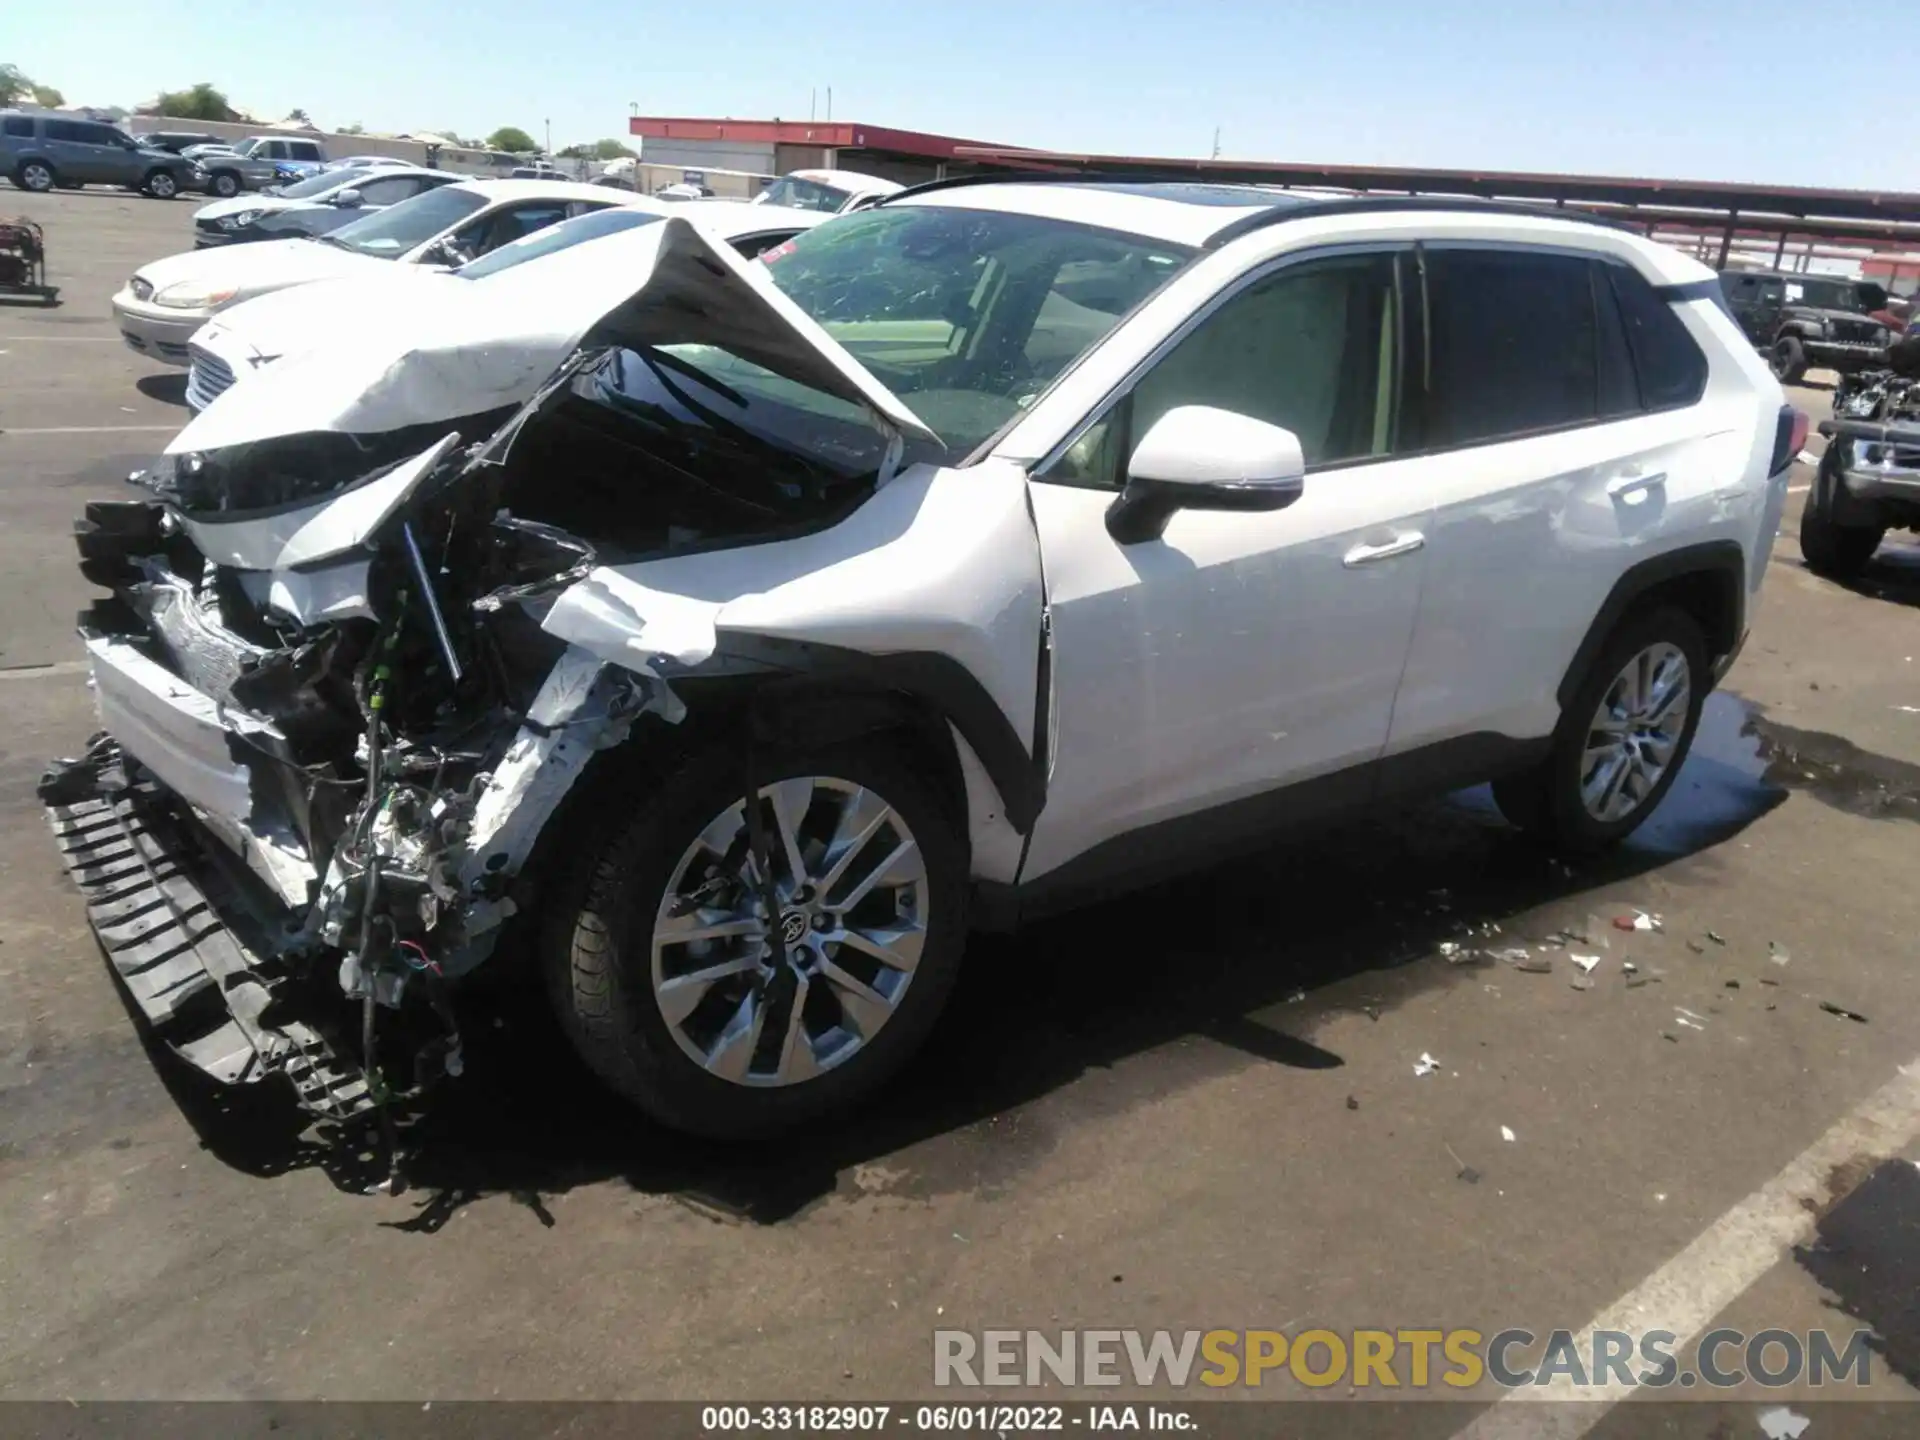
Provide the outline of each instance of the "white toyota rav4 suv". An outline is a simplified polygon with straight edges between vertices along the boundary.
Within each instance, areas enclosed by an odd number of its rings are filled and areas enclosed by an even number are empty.
[[[87,575],[112,592],[82,618],[104,732],[42,783],[60,845],[129,994],[182,1054],[227,1081],[284,1073],[316,1111],[353,1115],[460,1063],[459,988],[482,967],[537,962],[566,1029],[603,1079],[669,1126],[733,1136],[795,1124],[868,1095],[919,1046],[947,1000],[969,933],[1144,881],[1333,810],[1491,779],[1508,817],[1566,847],[1597,847],[1633,830],[1673,784],[1707,693],[1741,646],[1805,423],[1723,309],[1710,270],[1623,230],[1520,207],[1394,199],[1314,199],[1226,186],[1043,182],[931,185],[827,222],[750,263],[679,218],[647,226],[614,289],[575,288],[506,331],[479,306],[288,358],[209,407],[146,476],[155,498],[90,506],[78,536]]]

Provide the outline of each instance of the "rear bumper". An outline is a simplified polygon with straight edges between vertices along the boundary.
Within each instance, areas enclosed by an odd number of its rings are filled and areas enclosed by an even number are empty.
[[[304,1109],[341,1121],[371,1109],[374,1100],[363,1076],[310,1023],[275,1013],[281,987],[289,983],[275,965],[276,942],[285,935],[271,905],[261,905],[176,797],[150,781],[131,777],[115,741],[103,734],[84,761],[56,764],[42,781],[41,792],[63,861],[83,898],[91,924],[119,982],[158,1035],[181,1057],[223,1084],[253,1083],[274,1075],[286,1077]]]

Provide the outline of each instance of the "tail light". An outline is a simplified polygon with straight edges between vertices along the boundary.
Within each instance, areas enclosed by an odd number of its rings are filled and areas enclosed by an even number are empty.
[[[1776,430],[1776,436],[1769,474],[1776,475],[1785,469],[1802,453],[1810,432],[1810,418],[1806,413],[1792,406],[1784,406],[1780,410]]]

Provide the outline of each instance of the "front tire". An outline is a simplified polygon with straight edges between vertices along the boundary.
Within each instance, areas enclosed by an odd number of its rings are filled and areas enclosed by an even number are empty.
[[[1832,489],[1840,483],[1837,474],[1828,473],[1832,467],[1823,459],[1821,471],[1803,509],[1799,532],[1799,544],[1804,561],[1815,574],[1838,581],[1854,580],[1865,570],[1885,536],[1885,526],[1843,526],[1835,523],[1830,514]],[[1846,443],[1836,439],[1830,443],[1834,446]]]
[[[759,792],[779,911],[770,925],[752,854],[738,750],[716,747],[633,792],[635,806],[608,809],[633,817],[583,848],[572,895],[556,895],[544,949],[551,997],[563,1027],[588,1065],[614,1090],[671,1129],[733,1139],[789,1129],[867,1099],[919,1048],[947,1001],[964,946],[968,855],[963,827],[905,749],[872,740],[765,758]],[[772,964],[774,925],[787,956],[785,965]]]
[[[41,160],[27,160],[15,170],[14,181],[19,188],[30,193],[43,194],[55,189],[56,181],[55,173],[50,165]]]
[[[178,194],[178,184],[171,172],[163,169],[157,169],[146,175],[142,188],[149,197],[161,200],[171,200]]]
[[[1797,384],[1806,375],[1808,364],[1804,344],[1798,336],[1782,336],[1776,341],[1772,354],[1772,370],[1777,380],[1783,384]]]
[[[212,176],[208,186],[215,197],[222,199],[231,198],[239,192],[239,180],[233,174],[221,172]]]
[[[1494,798],[1509,821],[1573,852],[1594,852],[1626,838],[1653,812],[1670,788],[1689,751],[1709,682],[1707,647],[1700,625],[1684,611],[1665,605],[1630,616],[1609,639],[1564,714],[1547,760],[1537,770],[1495,782]]]

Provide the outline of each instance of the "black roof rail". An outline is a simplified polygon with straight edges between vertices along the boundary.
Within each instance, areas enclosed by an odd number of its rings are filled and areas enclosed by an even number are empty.
[[[919,183],[890,194],[877,203],[885,204],[933,192],[980,185],[1041,183],[1103,185],[1181,185],[1223,189],[1246,190],[1255,194],[1277,193],[1282,187],[1254,182],[1217,180],[1185,170],[1158,172],[1117,172],[1042,170],[1015,170],[951,176]]]
[[[1247,191],[1251,197],[1271,195],[1277,200],[1270,208],[1226,224],[1206,241],[1205,248],[1212,249],[1272,225],[1319,216],[1407,211],[1497,214],[1565,220],[1633,233],[1636,229],[1628,221],[1547,202],[1505,201],[1472,197],[1357,195],[1330,198],[1311,194],[1294,199],[1290,187],[1247,181],[1214,180],[1190,171],[1174,170],[1163,172],[1128,172],[1006,171],[953,176],[917,184],[887,196],[877,203],[883,205],[941,191],[990,184],[1079,184],[1118,186],[1179,185]],[[1337,187],[1303,186],[1309,192]]]
[[[1463,197],[1362,195],[1335,199],[1308,199],[1284,203],[1227,224],[1206,240],[1206,249],[1214,249],[1261,229],[1295,220],[1333,215],[1412,211],[1507,215],[1564,220],[1632,233],[1635,228],[1626,222],[1580,210],[1570,210],[1542,202],[1502,201]]]

